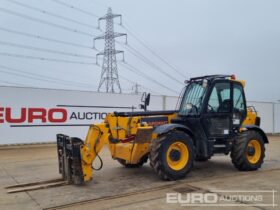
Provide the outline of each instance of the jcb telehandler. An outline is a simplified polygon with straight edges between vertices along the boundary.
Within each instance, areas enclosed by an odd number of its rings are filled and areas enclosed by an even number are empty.
[[[99,155],[100,150],[107,144],[113,158],[126,167],[140,167],[149,160],[151,166],[160,178],[167,180],[175,180],[183,178],[192,169],[194,160],[205,161],[217,153],[230,154],[233,164],[238,170],[245,171],[255,170],[261,167],[265,154],[265,143],[268,143],[268,138],[260,126],[260,120],[253,108],[247,107],[244,91],[245,82],[238,80],[232,75],[212,75],[193,78],[186,82],[186,86],[180,101],[179,109],[175,111],[153,111],[131,112],[116,112],[108,114],[104,122],[90,126],[85,142],[78,138],[74,138],[61,134],[57,134],[57,146],[59,165],[59,171],[68,183],[80,184],[92,180],[92,163]]]

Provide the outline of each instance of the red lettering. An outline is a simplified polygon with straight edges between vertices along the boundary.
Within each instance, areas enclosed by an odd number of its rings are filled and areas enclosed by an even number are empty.
[[[46,122],[55,123],[62,123],[67,121],[67,116],[68,114],[66,109],[60,108],[52,108],[48,110],[44,108],[20,108],[20,112],[19,114],[15,114],[14,109],[13,111],[11,107],[0,107],[0,123],[6,123],[4,122],[11,123],[26,123],[24,122],[32,123],[37,120],[38,121],[42,123],[48,123]]]
[[[5,111],[6,111],[5,116],[7,122],[10,123],[21,123],[25,122],[26,118],[26,108],[21,108],[20,118],[12,118],[12,114],[11,109],[10,107],[7,107]]]
[[[0,123],[4,123],[4,119],[3,118],[4,114],[2,113],[4,110],[4,108],[2,107],[0,107]]]
[[[28,122],[31,123],[36,119],[38,119],[42,121],[44,123],[46,123],[47,120],[46,119],[47,112],[46,109],[40,108],[30,108],[28,114]]]
[[[67,111],[65,109],[57,108],[52,108],[54,109],[50,109],[48,113],[48,118],[49,122],[56,123],[61,123],[66,121],[67,119]],[[63,115],[59,118],[55,117],[55,113],[57,116],[57,114],[61,114]]]

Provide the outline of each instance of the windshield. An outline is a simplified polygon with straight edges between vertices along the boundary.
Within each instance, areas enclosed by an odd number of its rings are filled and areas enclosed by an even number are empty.
[[[187,87],[183,98],[181,102],[180,110],[179,111],[179,115],[196,115],[200,114],[201,110],[202,102],[205,94],[206,86],[201,83],[190,83]]]

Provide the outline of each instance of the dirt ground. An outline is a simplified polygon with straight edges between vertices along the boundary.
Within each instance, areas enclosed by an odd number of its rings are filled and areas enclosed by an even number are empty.
[[[91,209],[186,209],[236,209],[235,205],[238,205],[240,209],[279,209],[280,201],[280,137],[269,137],[270,144],[266,145],[266,155],[264,164],[260,170],[251,172],[240,172],[235,169],[232,164],[229,156],[215,156],[206,162],[195,162],[194,168],[185,179],[178,181],[168,182],[160,180],[147,163],[141,168],[124,168],[118,162],[111,159],[108,149],[106,148],[102,151],[101,156],[104,162],[104,166],[102,170],[93,172],[93,181],[83,186],[77,186],[69,185],[52,188],[13,194],[7,194],[4,187],[17,184],[57,178],[59,178],[57,160],[57,153],[55,145],[31,146],[26,146],[14,148],[0,148],[0,210],[25,209]],[[167,203],[167,196],[172,196],[192,194],[212,195],[214,194],[223,197],[234,194],[248,195],[261,196],[262,200],[242,200],[243,197],[233,201],[221,200],[214,204],[206,203],[207,207],[179,203],[173,199],[177,203]],[[100,163],[96,160],[96,167]]]

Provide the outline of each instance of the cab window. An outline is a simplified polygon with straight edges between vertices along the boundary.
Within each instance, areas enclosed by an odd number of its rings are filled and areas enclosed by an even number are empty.
[[[242,86],[238,84],[234,84],[233,91],[233,112],[236,114],[240,114],[242,117],[245,113],[246,116],[245,99],[243,93],[243,88]]]
[[[207,112],[210,113],[219,113],[230,112],[231,110],[230,90],[230,83],[216,83],[212,90],[208,103]]]

